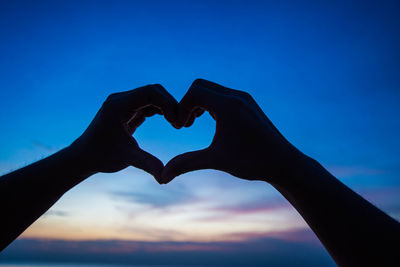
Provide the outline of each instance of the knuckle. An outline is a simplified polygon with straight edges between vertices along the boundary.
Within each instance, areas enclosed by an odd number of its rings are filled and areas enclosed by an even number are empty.
[[[247,101],[251,101],[255,100],[253,98],[248,92],[240,91],[243,98],[247,100]]]
[[[102,109],[102,113],[106,113],[107,114],[116,110],[116,106],[114,102],[112,101],[105,101],[102,106],[101,111]]]
[[[242,96],[242,97],[247,98],[251,98],[251,95],[247,92],[243,91],[239,91]]]
[[[122,93],[120,92],[116,92],[118,93],[113,93],[109,95],[103,103],[102,108],[101,108],[103,113],[111,113],[117,111],[119,108],[119,104],[121,101],[121,97]]]
[[[161,84],[157,83],[151,85],[157,90],[161,90],[162,86]]]
[[[240,107],[246,106],[246,104],[243,98],[241,97],[234,96],[230,96],[229,99],[229,101],[232,106],[242,108]]]
[[[210,89],[208,85],[206,80],[202,79],[198,79],[194,80],[194,81],[190,87],[189,91],[195,91],[195,92],[207,89]]]
[[[149,100],[151,100],[155,99],[155,98],[159,93],[159,92],[155,86],[150,86],[147,90],[147,95]]]
[[[152,94],[156,93],[158,91],[158,87],[154,84],[149,84],[151,85],[147,85],[146,88],[147,91]]]
[[[165,100],[164,99],[164,95],[160,87],[153,85],[148,85],[145,90],[144,97],[146,100],[148,104],[163,105]]]
[[[114,100],[118,95],[120,93],[113,93],[109,95],[108,96],[105,101],[106,102],[110,102]]]
[[[154,89],[152,85],[148,85],[141,87],[137,89],[138,91],[138,96],[139,94],[141,98],[142,97],[149,99],[153,97],[152,96],[154,95]]]
[[[194,82],[190,87],[186,94],[186,96],[192,96],[192,97],[199,94],[201,91],[202,90],[201,87],[197,86]]]
[[[114,107],[115,106],[114,102],[115,104],[115,96],[113,95],[109,95],[105,101],[104,101],[102,106],[104,110],[108,110]]]
[[[133,90],[135,91],[133,91],[136,98],[137,97],[139,98],[145,95],[146,90],[146,86],[142,86],[144,87],[140,87]]]
[[[164,93],[165,89],[159,84],[153,84],[152,86],[154,95],[161,96],[159,95],[164,95]]]
[[[137,90],[141,92],[146,92],[150,90],[151,90],[152,86],[153,85],[150,84],[143,86],[136,89]]]
[[[205,82],[205,80],[201,78],[198,78],[194,80],[193,83],[194,84],[200,84]]]

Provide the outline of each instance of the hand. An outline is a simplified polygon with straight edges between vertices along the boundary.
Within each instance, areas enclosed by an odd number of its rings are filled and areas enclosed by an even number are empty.
[[[70,147],[77,154],[79,159],[83,166],[93,173],[100,172],[116,172],[129,166],[133,166],[142,169],[151,174],[159,181],[163,167],[163,163],[160,160],[149,153],[139,148],[138,144],[132,135],[139,126],[144,122],[146,117],[152,116],[156,114],[163,114],[168,121],[172,124],[176,119],[175,112],[176,114],[177,101],[160,85],[156,84],[142,87],[130,91],[111,94],[104,103],[87,129]]]
[[[214,169],[224,171],[241,178],[249,180],[263,180],[273,183],[279,183],[281,177],[285,177],[295,161],[304,155],[288,142],[273,125],[250,95],[244,92],[227,88],[205,80],[199,79],[194,82],[187,93],[178,105],[178,127],[189,127],[196,117],[206,109],[216,121],[216,131],[212,143],[208,148],[179,155],[172,159],[165,167],[162,174],[162,183],[168,183],[177,176],[187,172],[203,169]]]

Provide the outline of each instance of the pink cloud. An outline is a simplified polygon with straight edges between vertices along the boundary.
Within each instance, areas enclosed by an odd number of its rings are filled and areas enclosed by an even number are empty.
[[[197,220],[204,221],[213,221],[228,220],[235,216],[240,216],[254,214],[259,214],[271,212],[279,210],[293,209],[291,205],[287,202],[283,200],[274,200],[271,202],[261,202],[265,200],[261,200],[258,202],[252,202],[229,206],[220,206],[209,208],[211,214],[207,216],[203,216]]]

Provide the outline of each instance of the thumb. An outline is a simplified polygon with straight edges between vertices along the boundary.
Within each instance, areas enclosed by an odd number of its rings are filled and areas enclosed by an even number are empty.
[[[196,170],[205,169],[213,169],[215,164],[213,160],[212,161],[212,156],[208,148],[201,150],[184,153],[177,156],[170,160],[164,168],[162,172],[161,179],[161,183],[168,183],[174,179],[175,177],[188,172]]]
[[[158,183],[161,183],[161,174],[164,166],[162,162],[156,157],[149,153],[139,148],[137,148],[132,156],[132,160],[131,165],[135,167],[139,168],[149,173],[154,176]]]

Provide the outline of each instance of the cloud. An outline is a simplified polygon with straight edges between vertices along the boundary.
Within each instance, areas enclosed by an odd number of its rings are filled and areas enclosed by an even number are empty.
[[[272,231],[264,232],[250,232],[236,233],[225,235],[225,238],[229,240],[242,240],[247,241],[249,240],[274,238],[291,242],[301,243],[305,243],[315,245],[322,245],[318,239],[315,234],[308,227],[307,229],[296,229],[292,230],[280,231],[270,232]]]
[[[238,204],[233,206],[225,206],[215,207],[213,210],[220,212],[231,214],[240,215],[248,214],[261,213],[278,210],[279,209],[289,209],[292,207],[287,202],[282,200],[282,201],[273,200],[273,201],[267,203],[258,201],[259,202],[254,202]]]
[[[299,241],[291,241],[274,237],[259,237],[255,235],[252,239],[240,242],[152,242],[109,240],[79,241],[28,239],[18,239],[7,248],[0,256],[0,262],[22,261],[27,262],[53,262],[90,263],[144,265],[160,265],[164,264],[190,266],[196,265],[211,266],[334,266],[333,262],[322,246]]]
[[[190,239],[190,236],[189,236],[184,232],[174,229],[169,228],[165,229],[160,227],[156,227],[147,225],[140,227],[142,226],[134,225],[135,226],[130,225],[126,225],[119,227],[117,230],[125,234],[125,236],[128,234],[136,234],[140,233],[141,236],[145,236],[147,238],[146,240],[181,240],[185,240]]]
[[[255,199],[255,200],[242,203],[238,203],[233,205],[219,205],[212,207],[208,207],[209,214],[202,217],[197,220],[204,221],[228,221],[238,216],[261,214],[273,213],[277,211],[288,211],[293,210],[292,206],[286,201],[282,199],[276,199],[272,198],[267,201],[263,199],[264,200]]]
[[[166,191],[166,193],[161,193],[154,194],[150,193],[128,192],[115,192],[112,194],[116,197],[125,201],[137,203],[151,205],[149,206],[160,208],[169,206],[184,202],[188,199],[188,195],[177,194],[173,194]]]
[[[68,216],[68,213],[64,211],[58,210],[51,210],[51,209],[47,211],[43,216],[57,216],[64,217]]]
[[[118,199],[129,202],[148,205],[155,208],[162,208],[179,204],[191,202],[196,200],[196,197],[188,190],[183,186],[178,187],[176,186],[165,190],[165,188],[157,188],[159,189],[152,188],[152,190],[147,190],[142,192],[132,191],[115,191],[110,193],[112,197]]]

